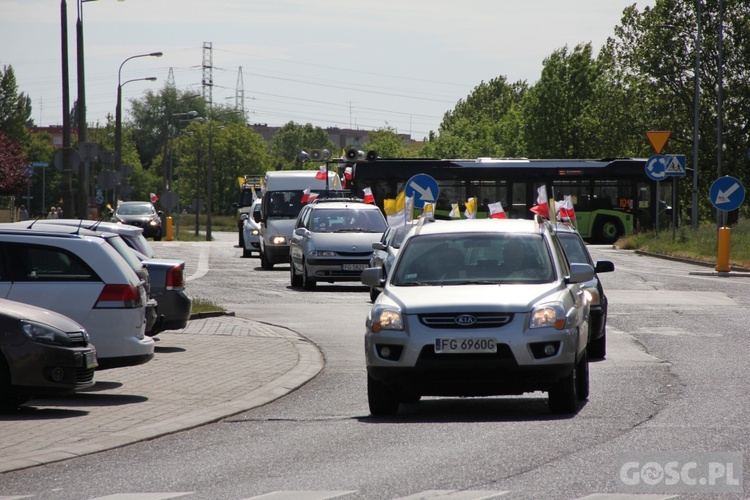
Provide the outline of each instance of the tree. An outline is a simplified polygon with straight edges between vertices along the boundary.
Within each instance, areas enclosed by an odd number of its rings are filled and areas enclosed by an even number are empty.
[[[18,142],[7,137],[0,131],[0,195],[21,196],[27,188],[30,179],[24,174],[24,168],[28,163]]]
[[[328,149],[333,155],[337,154],[337,147],[330,139],[326,131],[309,123],[305,125],[300,125],[292,121],[282,126],[274,136],[269,145],[269,152],[271,156],[271,166],[276,170],[282,170],[299,168],[298,155],[301,151],[308,151],[314,149]]]
[[[31,118],[31,103],[30,99],[27,95],[18,92],[18,88],[14,72],[12,66],[5,66],[0,73],[0,131],[8,138],[25,145],[29,139],[29,135],[26,127],[33,124]]]
[[[363,144],[363,151],[376,151],[380,158],[405,158],[411,156],[409,149],[404,147],[402,138],[393,127],[388,126],[369,133],[369,142]]]

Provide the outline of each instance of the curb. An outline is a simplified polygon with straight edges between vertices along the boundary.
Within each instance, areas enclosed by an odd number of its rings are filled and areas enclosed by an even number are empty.
[[[200,319],[215,317],[226,316],[230,316],[235,317],[235,311],[205,311],[207,312],[195,313],[191,313],[189,320],[193,320]]]
[[[701,261],[690,259],[649,252],[641,250],[635,250],[636,254],[680,262],[714,268],[716,263]],[[750,272],[750,269],[739,266],[730,265],[730,270],[738,272]],[[616,250],[620,248],[615,246]]]

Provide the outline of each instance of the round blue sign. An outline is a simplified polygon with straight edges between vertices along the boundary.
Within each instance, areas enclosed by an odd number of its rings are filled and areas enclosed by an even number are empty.
[[[437,181],[429,175],[425,174],[417,174],[408,180],[405,187],[405,193],[406,197],[414,197],[414,207],[420,209],[424,208],[425,203],[435,203],[439,194],[439,187]]]
[[[663,180],[666,176],[667,161],[663,155],[654,155],[647,160],[645,165],[645,169],[647,176],[653,180],[658,181]]]
[[[709,194],[711,203],[719,210],[730,211],[737,209],[743,203],[745,195],[745,189],[741,182],[736,178],[729,176],[725,176],[716,180],[711,186]]]

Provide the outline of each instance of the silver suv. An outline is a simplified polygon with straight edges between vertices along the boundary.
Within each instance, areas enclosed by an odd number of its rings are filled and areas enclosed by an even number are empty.
[[[359,281],[363,270],[368,267],[373,251],[372,244],[379,241],[387,226],[386,220],[378,207],[358,199],[339,199],[316,200],[303,207],[297,219],[294,232],[290,242],[290,280],[293,287],[301,286],[306,290],[314,289],[318,281],[332,282],[339,281]]]
[[[369,268],[361,274],[364,285],[384,287],[366,319],[365,351],[368,376],[368,399],[372,415],[389,415],[397,413],[400,403],[415,403],[423,396],[475,396],[508,395],[537,391],[548,391],[550,410],[555,413],[575,413],[580,401],[588,398],[589,384],[587,348],[589,332],[589,305],[583,290],[583,283],[593,278],[595,270],[588,264],[570,264],[552,226],[542,220],[484,220],[421,221],[407,237],[388,276],[384,276],[381,268]]]

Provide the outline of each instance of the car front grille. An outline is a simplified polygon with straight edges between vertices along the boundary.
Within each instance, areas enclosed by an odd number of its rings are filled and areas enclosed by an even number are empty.
[[[77,385],[87,386],[94,378],[94,374],[95,370],[93,368],[89,369],[83,368],[75,368],[75,380]]]
[[[84,337],[84,335],[83,331],[76,331],[72,332],[67,332],[67,334],[70,340],[73,344],[86,345],[87,343]]]
[[[444,313],[426,314],[418,315],[420,323],[430,328],[437,329],[455,329],[492,328],[499,328],[504,326],[511,322],[513,318],[513,313],[483,313]],[[470,324],[457,320],[460,317],[464,318],[468,316],[476,319],[476,321]]]
[[[372,254],[372,250],[364,252],[352,252],[336,251],[337,254],[342,257],[353,258],[364,258],[369,261],[369,259]]]

